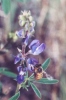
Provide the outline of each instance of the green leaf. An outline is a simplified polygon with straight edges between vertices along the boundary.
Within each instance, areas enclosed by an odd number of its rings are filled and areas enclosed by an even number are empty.
[[[29,76],[29,81],[33,82],[34,80],[34,72],[33,74],[31,74],[30,78]]]
[[[30,0],[16,0],[19,2],[25,2],[25,3]]]
[[[51,80],[46,78],[42,78],[42,79],[35,81],[36,82],[43,84],[55,84],[59,82],[57,79],[51,79]]]
[[[45,61],[42,65],[43,70],[46,70],[48,67],[50,62],[50,58],[46,59]]]
[[[28,88],[26,87],[25,88],[28,92]]]
[[[34,91],[39,98],[41,98],[41,94],[37,87],[32,83],[30,83],[31,86]]]
[[[0,67],[0,74],[1,72],[6,70],[6,71],[10,69],[4,67]]]
[[[16,0],[19,2],[24,2],[24,0]]]
[[[32,76],[29,77],[29,79],[34,78],[34,73],[30,75]]]
[[[7,76],[11,78],[16,78],[18,76],[14,73],[9,71],[1,71],[0,73]]]
[[[30,82],[31,83],[28,79],[28,86],[30,86]]]
[[[28,78],[28,72],[27,70],[25,77],[24,75],[25,79]]]
[[[6,15],[7,14],[8,14],[10,10],[11,6],[11,0],[2,0],[2,8]]]
[[[2,83],[0,81],[0,92],[2,92]]]
[[[19,96],[20,96],[20,92],[17,93],[8,100],[18,100]]]

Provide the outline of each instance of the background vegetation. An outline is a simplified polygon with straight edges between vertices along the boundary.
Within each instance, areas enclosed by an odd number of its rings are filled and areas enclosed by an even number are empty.
[[[18,40],[14,33],[15,33],[15,31],[20,29],[20,27],[18,24],[18,15],[20,14],[21,10],[30,10],[36,22],[35,33],[36,38],[40,40],[40,41],[45,43],[46,45],[46,47],[45,52],[40,55],[40,62],[43,63],[46,58],[49,57],[51,58],[51,63],[48,69],[47,68],[47,72],[55,78],[59,80],[59,83],[55,85],[42,85],[36,84],[37,86],[40,90],[42,94],[42,100],[66,100],[66,76],[65,78],[66,74],[66,9],[66,0],[9,0],[9,2],[8,4],[8,0],[0,0],[1,4],[0,2],[0,67],[5,67],[14,72],[17,73],[16,66],[15,64],[14,66],[14,59],[12,55],[16,55],[17,54],[17,50],[16,48],[20,46],[20,40]],[[0,80],[2,83],[2,93],[6,95],[0,95],[1,99],[0,100],[7,100],[14,94],[16,87],[16,83],[11,79],[5,76],[0,74]],[[38,96],[37,98],[36,96],[31,88],[30,87],[28,93],[26,90],[22,89],[21,90],[21,95],[19,99],[20,100],[39,100]],[[4,1],[6,2],[3,2]]]

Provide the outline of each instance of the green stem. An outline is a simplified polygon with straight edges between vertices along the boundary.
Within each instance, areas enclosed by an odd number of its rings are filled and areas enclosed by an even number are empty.
[[[17,85],[15,93],[17,93],[18,92],[20,88],[18,82]]]

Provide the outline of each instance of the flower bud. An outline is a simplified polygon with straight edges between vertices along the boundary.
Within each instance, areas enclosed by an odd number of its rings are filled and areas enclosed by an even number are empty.
[[[30,22],[33,21],[33,17],[31,16],[29,16],[29,20]]]
[[[26,21],[26,19],[23,15],[19,15],[18,19],[24,21]]]
[[[20,26],[24,26],[26,22],[27,21],[23,21],[19,20],[19,24]]]
[[[29,16],[31,16],[31,12],[29,10],[28,15]]]
[[[23,14],[23,16],[28,17],[28,15],[27,11],[24,11]]]

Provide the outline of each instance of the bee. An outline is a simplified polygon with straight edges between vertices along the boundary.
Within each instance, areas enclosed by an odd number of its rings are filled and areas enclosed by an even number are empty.
[[[36,80],[38,80],[42,78],[43,76],[43,70],[41,66],[41,64],[38,64],[34,66],[34,76]]]

